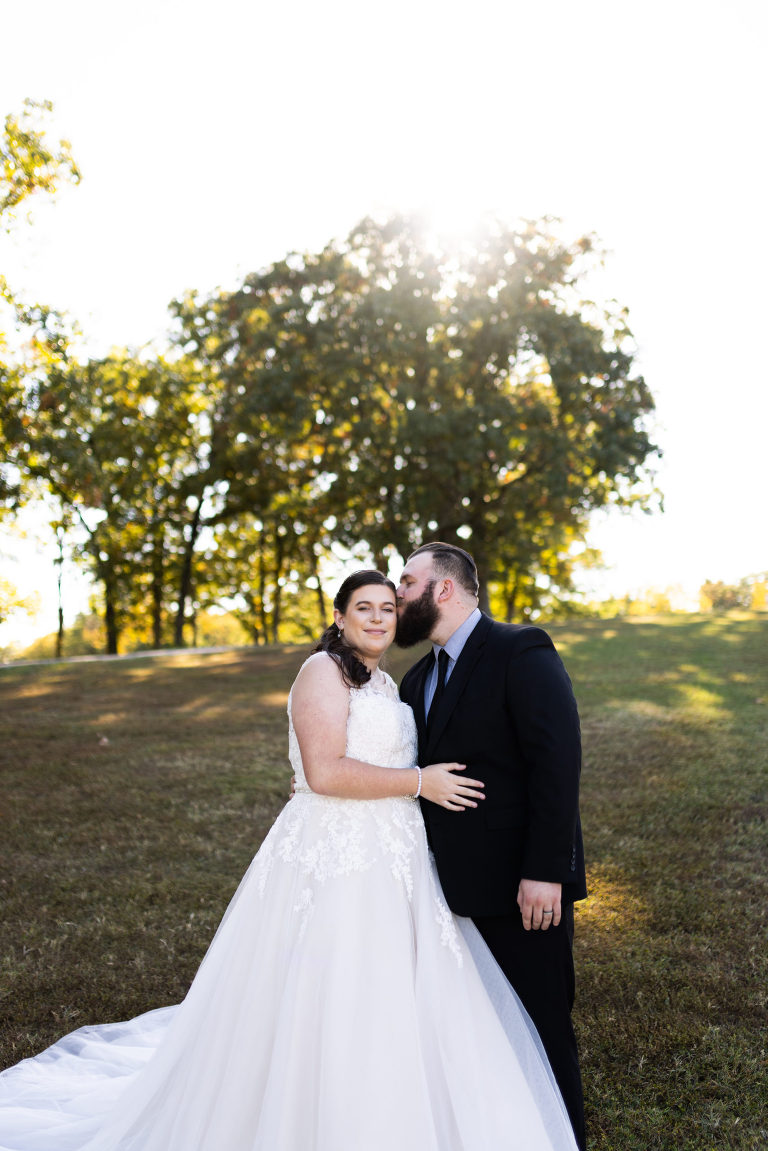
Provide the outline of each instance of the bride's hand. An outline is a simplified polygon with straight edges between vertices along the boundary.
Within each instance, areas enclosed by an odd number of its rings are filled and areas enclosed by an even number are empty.
[[[484,783],[457,774],[466,770],[466,765],[455,763],[441,763],[425,767],[422,771],[422,784],[421,793],[422,797],[449,810],[461,812],[467,807],[477,807],[477,801],[484,799]]]

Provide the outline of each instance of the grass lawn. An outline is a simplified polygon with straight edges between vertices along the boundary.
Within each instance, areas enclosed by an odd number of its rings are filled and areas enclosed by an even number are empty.
[[[595,1151],[699,1151],[768,1148],[767,914],[768,896],[768,618],[741,616],[581,622],[550,629],[572,675],[582,715],[585,751],[582,808],[591,896],[577,911],[577,1024],[581,1045],[591,1147]],[[288,687],[306,651],[282,648],[0,669],[3,936],[0,945],[0,1062],[4,1066],[41,1049],[61,1034],[83,1024],[123,1018],[182,998],[231,894],[287,794],[289,784],[285,708]],[[399,677],[414,653],[392,654],[389,670]]]

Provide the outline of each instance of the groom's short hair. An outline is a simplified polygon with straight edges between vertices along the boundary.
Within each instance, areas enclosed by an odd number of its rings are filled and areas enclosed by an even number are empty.
[[[433,559],[433,570],[438,578],[449,578],[477,598],[479,594],[479,583],[476,565],[472,556],[466,551],[456,546],[440,541],[433,541],[418,548],[408,557],[408,561],[421,554],[431,554]]]

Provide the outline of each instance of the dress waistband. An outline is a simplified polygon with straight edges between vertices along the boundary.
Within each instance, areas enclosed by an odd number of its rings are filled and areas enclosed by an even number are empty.
[[[296,784],[294,787],[294,795],[304,794],[307,795],[313,795],[323,799],[334,799],[341,798],[348,799],[351,797],[343,797],[327,796],[316,793],[307,785],[303,784]],[[400,799],[407,800],[412,802],[416,802],[416,797],[411,795],[397,796],[379,797],[389,799]]]

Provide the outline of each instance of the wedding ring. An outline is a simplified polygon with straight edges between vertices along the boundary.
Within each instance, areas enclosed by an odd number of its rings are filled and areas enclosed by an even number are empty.
[[[542,914],[545,915],[553,915],[553,910],[543,910]]]

